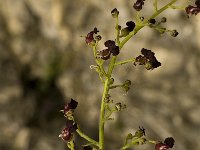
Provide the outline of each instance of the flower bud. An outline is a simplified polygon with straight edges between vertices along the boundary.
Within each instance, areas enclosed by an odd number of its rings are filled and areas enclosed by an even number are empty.
[[[139,128],[135,133],[134,137],[141,138],[139,137],[145,136],[145,129],[143,127],[139,127]]]
[[[115,7],[111,12],[111,14],[113,18],[117,18],[119,14],[119,12]]]
[[[121,31],[120,37],[126,37],[130,32],[128,28],[126,27],[127,28],[123,28]]]
[[[162,17],[161,19],[161,23],[165,23],[167,20],[167,18],[166,17]]]
[[[172,37],[176,37],[179,33],[178,34],[177,30],[172,30],[170,33],[170,34]]]

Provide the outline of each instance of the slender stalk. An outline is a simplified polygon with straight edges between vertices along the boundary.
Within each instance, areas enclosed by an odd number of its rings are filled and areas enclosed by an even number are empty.
[[[79,127],[76,131],[82,138],[86,139],[86,140],[94,145],[96,145],[98,148],[99,144],[99,143],[88,136],[81,131]]]
[[[117,62],[116,61],[115,66],[120,65],[126,64],[130,62],[135,62],[135,58],[127,60],[123,61]]]
[[[157,5],[157,0],[154,0],[153,4],[154,6],[155,11],[157,11],[158,10]]]
[[[104,88],[101,102],[100,118],[99,125],[99,149],[101,150],[105,150],[104,135],[104,123],[105,107],[105,100],[107,93],[108,95],[109,88],[109,84],[108,86],[109,80],[109,78],[106,78],[106,80],[104,84]]]
[[[68,143],[70,143],[70,148],[71,150],[75,150],[74,141],[75,140],[72,140]]]

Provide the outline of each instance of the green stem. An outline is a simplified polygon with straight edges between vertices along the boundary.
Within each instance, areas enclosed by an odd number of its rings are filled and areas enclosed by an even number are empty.
[[[127,60],[123,61],[117,62],[116,61],[115,66],[120,65],[126,64],[130,62],[135,62],[135,58]]]
[[[157,5],[157,0],[154,0],[153,4],[154,6],[155,11],[157,11],[158,10]]]
[[[105,100],[107,93],[108,95],[109,87],[109,78],[106,78],[106,80],[104,84],[104,88],[101,102],[100,118],[99,125],[99,149],[101,150],[105,150],[104,135],[104,123],[105,107]]]
[[[123,87],[122,83],[121,85],[115,85],[108,87],[111,89],[113,89],[119,87]]]
[[[118,17],[117,15],[115,27],[116,29],[116,41],[118,45],[120,45],[119,34],[119,29],[118,25],[119,27],[118,22]]]
[[[82,138],[86,139],[86,140],[94,145],[96,145],[98,147],[99,146],[98,142],[92,139],[81,131],[79,127],[78,128],[76,131]]]
[[[75,150],[74,141],[75,140],[72,140],[68,143],[70,143],[70,148],[71,150]]]

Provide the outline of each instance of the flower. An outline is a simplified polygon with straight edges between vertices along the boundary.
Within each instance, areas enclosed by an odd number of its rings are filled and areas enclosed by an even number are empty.
[[[118,55],[119,53],[119,47],[115,45],[115,42],[111,40],[107,40],[104,44],[107,48],[102,50],[97,53],[98,56],[99,54],[99,58],[103,59],[104,60],[108,60],[109,59],[111,54],[114,56]]]
[[[91,45],[92,45],[96,42],[93,36],[93,35],[98,33],[99,32],[96,27],[95,27],[93,31],[89,32],[85,38],[85,40],[86,44]]]
[[[161,64],[160,61],[159,63],[155,56],[155,53],[150,50],[148,50],[144,48],[143,47],[141,51],[142,55],[140,55],[137,57],[136,58],[134,64],[135,65],[139,64],[140,65],[144,65],[147,70],[153,70],[153,69],[158,67],[162,65]]]
[[[64,106],[64,110],[60,110],[63,112],[65,117],[68,117],[72,115],[74,113],[72,111],[77,107],[78,103],[78,102],[71,98],[71,101]]]
[[[77,128],[76,122],[75,124],[73,121],[69,121],[66,123],[66,127],[62,130],[60,135],[58,136],[61,138],[65,141],[70,141],[71,140],[73,136],[73,132],[75,132]]]
[[[195,3],[196,6],[188,5],[185,9],[185,10],[187,14],[196,15],[200,12],[200,0],[197,0]]]
[[[140,11],[141,10],[143,5],[144,5],[144,1],[146,0],[138,0],[134,3],[133,7],[136,11]]]
[[[169,150],[167,149],[172,148],[175,142],[175,140],[171,137],[169,137],[165,139],[164,142],[165,143],[159,142],[155,145],[155,150]]]
[[[110,54],[111,54],[109,49],[104,49],[98,52],[99,58],[100,58],[104,60],[108,60],[110,58]]]

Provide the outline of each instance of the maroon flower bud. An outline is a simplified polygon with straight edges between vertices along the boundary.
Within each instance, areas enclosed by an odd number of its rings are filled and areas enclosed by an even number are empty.
[[[169,137],[165,139],[164,142],[166,144],[171,148],[172,148],[175,142],[175,140],[171,137]]]
[[[115,8],[111,11],[111,16],[112,14],[113,18],[117,18],[119,14],[119,10],[118,12],[117,8]]]
[[[149,22],[151,24],[155,24],[156,22],[156,20],[154,19],[150,19]]]
[[[71,101],[64,106],[64,110],[61,110],[64,114],[65,117],[71,116],[72,115],[72,111],[77,107],[78,104],[79,103],[71,98]]]
[[[93,35],[98,33],[99,32],[95,26],[94,30],[88,33],[85,39],[86,44],[90,45],[95,43],[96,42],[93,36]]]
[[[143,5],[144,5],[144,1],[146,0],[138,0],[134,3],[133,7],[136,11],[140,11],[141,10]]]
[[[73,136],[73,131],[74,133],[77,128],[77,126],[73,121],[69,121],[66,123],[66,127],[62,130],[60,135],[58,136],[61,138],[65,141],[70,141],[71,140]]]

